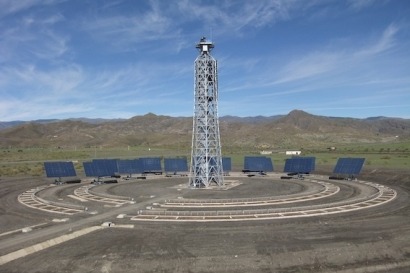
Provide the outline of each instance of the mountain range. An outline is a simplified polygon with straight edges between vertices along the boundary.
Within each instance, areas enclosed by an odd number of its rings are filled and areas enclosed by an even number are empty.
[[[329,117],[313,115],[300,110],[294,110],[286,115],[246,117],[225,116],[220,118],[221,143],[225,147],[256,147],[260,149],[287,148],[296,149],[350,143],[373,143],[410,139],[410,119],[382,117],[375,117],[363,119],[340,117]],[[141,116],[136,116],[129,119],[96,119],[38,120],[27,122],[22,121],[0,122],[0,147],[89,147],[94,146],[115,147],[127,145],[134,146],[145,145],[163,147],[190,147],[192,132],[192,117],[174,117],[157,115],[151,113]]]

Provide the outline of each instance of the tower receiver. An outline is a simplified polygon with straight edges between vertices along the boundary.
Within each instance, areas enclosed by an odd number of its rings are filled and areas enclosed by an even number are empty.
[[[193,128],[189,185],[194,188],[208,187],[212,183],[222,186],[224,182],[223,179],[223,171],[218,114],[218,86],[217,61],[209,54],[214,47],[214,45],[211,41],[207,41],[205,37],[202,37],[196,47],[199,51],[199,55],[195,61],[195,74],[194,107]]]

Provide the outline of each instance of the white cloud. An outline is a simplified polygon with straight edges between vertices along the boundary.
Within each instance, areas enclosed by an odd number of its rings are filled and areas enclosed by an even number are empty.
[[[273,57],[265,56],[265,59],[258,59],[252,67],[252,73],[239,75],[235,68],[240,67],[239,63],[232,68],[229,82],[225,81],[220,91],[223,96],[233,100],[238,103],[238,109],[242,103],[238,101],[238,96],[245,98],[244,107],[250,107],[254,104],[261,106],[254,108],[262,111],[268,101],[294,97],[299,93],[306,93],[308,97],[315,98],[322,103],[327,97],[326,93],[338,94],[342,97],[358,97],[358,104],[366,105],[370,104],[379,105],[384,101],[388,101],[388,96],[378,100],[365,99],[373,96],[375,91],[388,90],[387,95],[401,97],[391,89],[396,85],[400,88],[407,82],[402,74],[398,74],[387,67],[380,67],[387,62],[392,62],[387,54],[396,46],[395,38],[398,28],[393,25],[389,25],[381,32],[377,38],[370,39],[362,38],[368,42],[364,44],[359,41],[355,43],[350,42],[348,48],[344,39],[341,43],[331,42],[331,46],[323,46],[322,50],[317,50],[290,59],[284,64],[276,64]],[[370,93],[364,85],[374,85],[371,93],[364,98],[360,98],[360,93],[354,93],[354,90],[363,90],[364,94]],[[308,110],[309,102],[299,108]],[[344,102],[338,99],[338,103],[349,104],[349,101]],[[408,89],[402,89],[404,94],[408,94]],[[227,110],[236,111],[235,106]],[[403,100],[409,95],[403,95]],[[242,62],[247,63],[246,57]],[[323,99],[319,94],[324,93]],[[240,71],[247,71],[243,67]],[[331,100],[326,103],[333,104]],[[296,104],[296,100],[291,101]]]
[[[132,45],[144,43],[150,41],[157,41],[168,39],[174,37],[177,32],[173,31],[170,19],[162,14],[162,10],[156,5],[152,5],[150,10],[140,14],[124,15],[114,15],[98,16],[92,19],[86,17],[82,23],[82,28],[95,38],[110,42],[110,45],[116,45],[116,49],[123,48],[127,51]]]
[[[345,15],[353,16],[346,22],[358,21],[372,24],[359,11],[367,8],[369,18],[376,19],[381,7],[374,1],[334,3],[327,0],[302,1],[294,0],[232,1],[228,0],[202,1],[112,1],[98,4],[90,2],[68,2],[63,5],[56,5],[62,1],[40,1],[28,0],[16,1],[0,0],[0,94],[8,103],[0,102],[2,116],[30,118],[30,113],[44,117],[90,115],[102,117],[150,112],[163,113],[192,112],[194,45],[198,38],[208,32],[213,32],[216,45],[215,56],[218,60],[220,96],[230,102],[222,102],[224,113],[269,113],[273,108],[286,109],[289,105],[311,107],[321,106],[310,102],[294,100],[298,97],[316,98],[322,103],[331,97],[325,91],[344,92],[348,90],[385,91],[402,90],[399,97],[396,91],[395,96],[406,99],[408,55],[403,53],[406,45],[400,39],[405,38],[406,24],[392,23],[377,33],[381,22],[369,26],[364,24],[359,28],[329,33],[328,29],[338,29]],[[301,37],[308,37],[304,46],[295,45]],[[385,16],[396,22],[393,8]],[[302,32],[316,28],[314,35]],[[284,39],[276,38],[283,33],[290,35]],[[329,22],[329,26],[318,25]]]
[[[374,42],[373,42],[366,48],[364,48],[355,53],[357,57],[358,56],[365,56],[378,54],[388,50],[388,49],[392,48],[395,44],[395,36],[396,34],[399,30],[400,29],[393,24],[390,24],[384,31],[379,39]]]
[[[290,61],[278,74],[278,79],[272,83],[275,84],[280,84],[314,77],[336,71],[345,72],[348,68],[360,67],[368,61],[373,59],[392,48],[395,44],[394,41],[394,37],[398,30],[398,28],[393,25],[389,25],[376,41],[370,41],[364,46],[353,45],[349,48],[333,45],[333,49],[314,52]]]
[[[11,0],[3,0],[1,1],[0,2],[0,17],[6,16],[12,14],[22,11],[27,10],[36,6],[42,6],[51,5],[63,2],[64,0],[17,0],[19,1]]]
[[[350,7],[351,8],[356,11],[360,11],[361,10],[369,7],[373,5],[378,2],[381,2],[381,0],[348,0],[348,4]]]
[[[181,100],[176,96],[185,93],[190,97],[193,90],[175,89],[175,83],[182,77],[188,77],[181,71],[186,71],[186,65],[175,63],[145,63],[129,65],[124,67],[109,67],[94,69],[84,69],[78,65],[70,65],[56,69],[45,70],[33,65],[27,65],[16,68],[0,68],[0,94],[8,103],[8,107],[4,107],[1,112],[10,119],[30,119],[30,116],[45,117],[69,116],[74,117],[80,115],[90,116],[91,114],[103,117],[110,115],[114,117],[116,112],[127,113],[133,108],[137,111],[150,112],[150,107],[159,107],[164,109],[181,104]],[[192,110],[189,103],[187,109]],[[191,69],[188,76],[192,76]],[[188,81],[184,78],[183,82]]]
[[[217,1],[214,3],[209,3],[193,1],[179,1],[175,3],[160,1],[149,1],[149,9],[137,14],[126,14],[113,12],[106,14],[96,14],[83,19],[82,28],[95,38],[105,41],[109,41],[112,46],[116,46],[116,50],[122,49],[123,51],[135,49],[137,44],[141,48],[141,44],[153,41],[157,42],[156,47],[161,47],[160,41],[167,41],[171,40],[177,45],[176,50],[183,48],[188,46],[187,36],[181,31],[191,24],[198,24],[202,26],[201,33],[205,30],[215,33],[216,36],[234,32],[240,35],[245,28],[257,28],[266,26],[278,21],[285,20],[289,17],[288,10],[293,8],[294,2],[286,1],[276,1],[267,0],[263,1],[246,1],[242,2],[222,1]],[[150,51],[154,48],[148,48]]]
[[[81,67],[73,65],[68,67],[63,67],[58,69],[54,69],[50,71],[40,70],[32,65],[28,65],[18,68],[9,68],[0,70],[3,75],[1,82],[3,85],[14,86],[24,86],[26,90],[25,94],[34,94],[31,92],[38,90],[42,90],[46,92],[58,94],[65,93],[74,90],[83,80],[82,71]]]
[[[51,61],[59,58],[69,51],[68,43],[69,39],[68,34],[61,34],[53,29],[54,24],[61,22],[65,18],[59,14],[43,17],[33,14],[29,16],[25,16],[22,20],[16,20],[8,23],[9,27],[6,27],[0,30],[0,53],[1,51],[0,62],[8,64],[9,63],[17,64],[18,63],[26,64],[28,62],[36,62],[40,59],[45,59]]]
[[[343,54],[331,53],[321,53],[315,52],[304,57],[300,59],[294,60],[287,64],[282,70],[279,75],[279,79],[274,83],[279,84],[299,80],[312,77],[326,73],[333,70],[337,68],[340,63],[343,59]]]
[[[186,15],[188,21],[202,21],[204,26],[214,27],[216,32],[225,33],[234,31],[239,33],[242,29],[247,27],[252,28],[262,27],[278,21],[285,20],[289,17],[288,10],[294,2],[288,1],[273,1],[269,0],[265,1],[246,1],[242,2],[234,1],[218,1],[207,5],[199,2],[185,0],[178,3],[179,12]]]

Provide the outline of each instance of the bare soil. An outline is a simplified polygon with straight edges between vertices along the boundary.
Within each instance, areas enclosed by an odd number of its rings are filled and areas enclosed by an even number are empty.
[[[196,272],[284,272],[410,272],[410,172],[379,170],[361,174],[361,179],[387,185],[398,191],[398,197],[387,205],[355,212],[325,216],[265,221],[253,221],[213,223],[142,222],[115,218],[120,213],[131,214],[153,202],[182,195],[186,198],[212,198],[219,193],[205,190],[187,190],[177,191],[174,186],[185,182],[186,178],[157,179],[135,182],[140,184],[139,191],[130,193],[125,184],[105,185],[98,189],[107,193],[134,197],[137,204],[116,208],[106,207],[102,204],[92,204],[97,211],[98,215],[82,214],[70,216],[68,223],[54,223],[51,219],[67,217],[27,208],[17,202],[18,194],[32,187],[47,184],[47,180],[40,178],[1,178],[0,183],[0,233],[42,223],[47,224],[26,234],[20,232],[9,235],[0,236],[0,256],[47,239],[108,221],[119,224],[134,224],[134,229],[118,228],[106,228],[13,261],[0,266],[0,272],[76,272]],[[258,178],[237,188],[242,196],[266,196],[273,192],[279,195],[303,192],[303,182],[290,185],[282,181],[275,183]],[[52,193],[56,199],[66,199],[76,187],[64,186]],[[225,191],[218,198],[229,198],[233,191]],[[346,189],[345,195],[356,194]]]

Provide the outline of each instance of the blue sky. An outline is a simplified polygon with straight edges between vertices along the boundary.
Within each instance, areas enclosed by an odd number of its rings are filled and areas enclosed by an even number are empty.
[[[410,0],[319,0],[221,1],[165,0],[161,1],[33,0],[0,0],[0,121],[60,118],[126,118],[151,112],[159,115],[193,116],[194,61],[198,54],[195,45],[203,35],[216,43],[212,54],[218,60],[219,74],[219,115],[249,116],[286,114],[293,109],[300,109],[316,115],[358,117],[384,116],[410,118]]]

